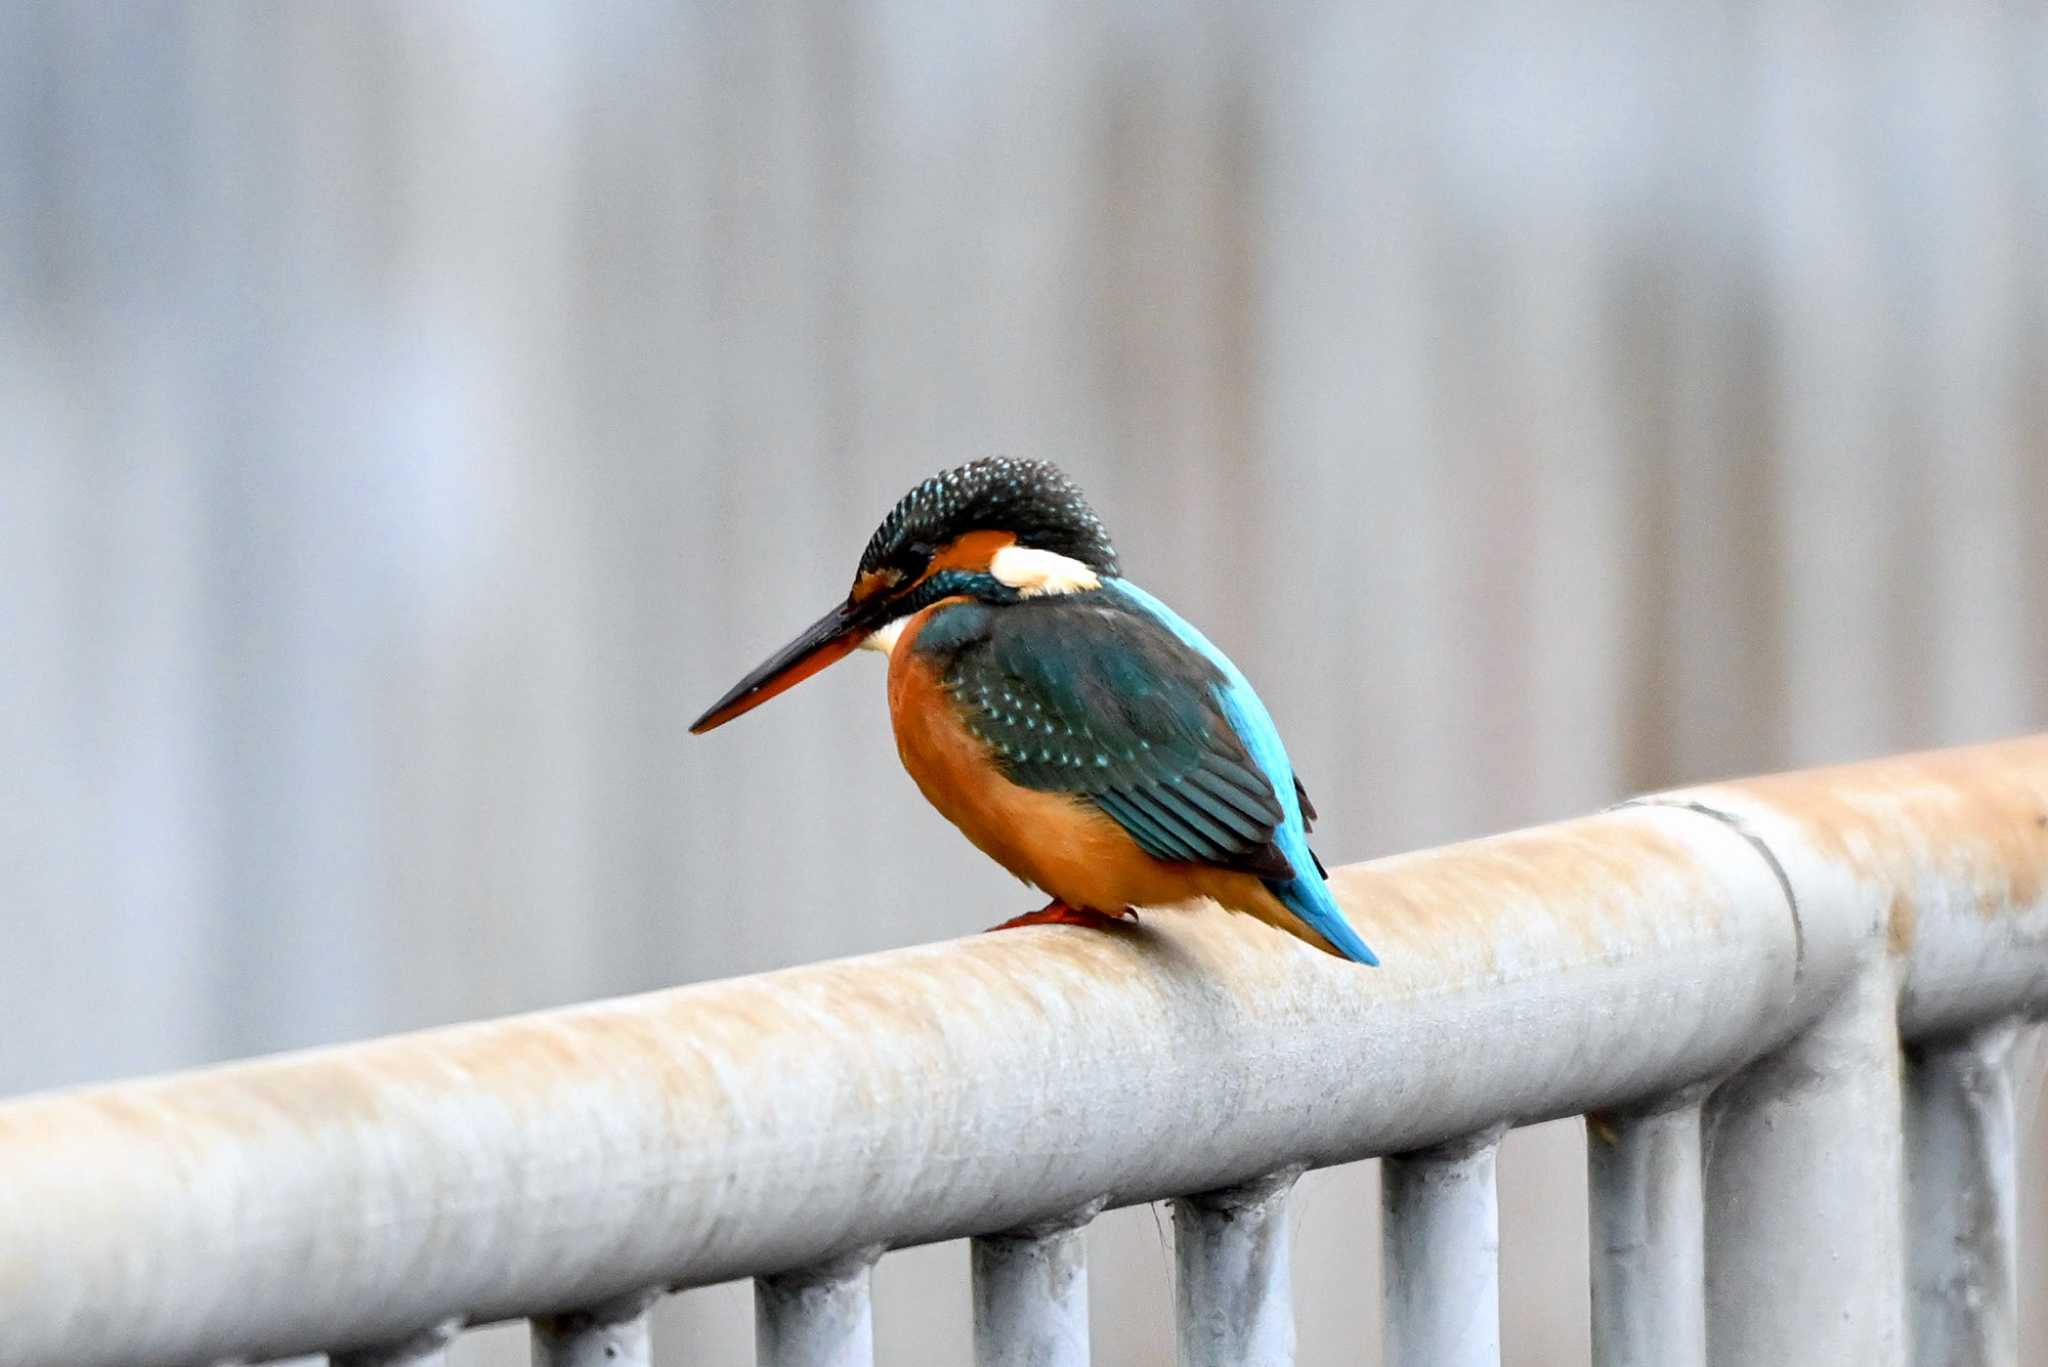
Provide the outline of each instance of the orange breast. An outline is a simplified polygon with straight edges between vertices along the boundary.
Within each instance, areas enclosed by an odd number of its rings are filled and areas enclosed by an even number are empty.
[[[1145,853],[1115,821],[1081,797],[1026,788],[1004,778],[988,746],[969,731],[929,660],[913,650],[916,634],[943,602],[912,617],[891,655],[887,694],[899,755],[925,797],[981,850],[1023,880],[1070,905],[1114,914],[1129,906],[1161,906],[1203,896],[1277,924],[1299,936],[1305,931],[1256,877],[1184,862],[1159,860]]]

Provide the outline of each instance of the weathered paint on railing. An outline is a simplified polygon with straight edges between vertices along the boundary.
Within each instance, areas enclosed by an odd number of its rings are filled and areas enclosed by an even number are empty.
[[[404,1345],[430,1326],[572,1312],[657,1288],[755,1275],[768,1360],[861,1362],[868,1349],[864,1261],[884,1247],[1027,1227],[1087,1207],[1238,1188],[1276,1171],[1431,1148],[1498,1127],[1598,1109],[1624,1111],[1736,1074],[1708,1106],[1707,1256],[1710,1326],[1754,1309],[1729,1343],[1782,1344],[1812,1315],[1772,1284],[1737,1265],[1785,1257],[1814,1219],[1880,1217],[1900,1185],[1896,1043],[2048,1006],[2048,736],[1968,750],[1664,794],[1593,817],[1337,870],[1333,886],[1388,966],[1368,972],[1216,911],[1157,914],[1118,934],[1034,929],[0,1106],[0,1363],[174,1361]],[[1847,1252],[1874,1305],[1839,1337],[1896,1360],[1904,1263],[1894,1221]],[[1822,1151],[1867,1182],[1861,1215],[1833,1183],[1797,1185]],[[1798,1064],[1836,1068],[1815,1085]]]
[[[970,1258],[976,1367],[1088,1367],[1090,1356],[1085,1224],[1100,1209],[1097,1202],[1068,1218],[972,1241]]]
[[[1382,1164],[1384,1334],[1386,1367],[1499,1367],[1501,1356],[1499,1293],[1499,1234],[1496,1177],[1500,1131],[1492,1130],[1426,1152],[1391,1156]]]
[[[1586,1118],[1589,1179],[1591,1338],[1593,1367],[1706,1367],[1703,1245],[1700,1087],[1639,1111],[1597,1113]]]
[[[1296,1338],[1292,1300],[1291,1197],[1301,1170],[1297,1166],[1225,1191],[1178,1199],[1173,1204],[1176,1263],[1175,1292],[1179,1367],[1292,1367]]]
[[[1916,1361],[1924,1367],[2007,1367],[2018,1362],[2019,1281],[2015,1167],[2016,1151],[2013,1057],[2016,1031],[2010,1020],[1930,1041],[1908,1053],[1907,1122],[1911,1295],[1908,1311],[1915,1338]]]

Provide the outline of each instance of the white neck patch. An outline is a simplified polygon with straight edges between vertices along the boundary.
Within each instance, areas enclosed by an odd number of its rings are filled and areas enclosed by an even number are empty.
[[[1080,561],[1047,550],[1008,545],[995,552],[990,564],[990,572],[999,581],[1025,597],[1071,593],[1099,588],[1101,581],[1096,573]]]
[[[859,648],[878,652],[887,656],[892,654],[905,629],[910,617],[906,616],[894,619],[861,640]]]

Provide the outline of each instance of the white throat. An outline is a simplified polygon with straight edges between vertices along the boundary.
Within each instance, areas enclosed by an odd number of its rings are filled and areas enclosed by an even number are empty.
[[[894,619],[861,640],[859,648],[879,652],[886,656],[893,655],[894,650],[904,631],[909,619],[908,615]]]

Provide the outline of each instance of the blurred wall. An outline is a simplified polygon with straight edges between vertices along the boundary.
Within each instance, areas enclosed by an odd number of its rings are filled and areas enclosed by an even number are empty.
[[[1989,737],[2048,722],[2048,15],[2018,4],[1286,4],[1207,10],[1163,3],[945,6],[877,0],[825,6],[11,5],[0,20],[0,1010],[0,1091],[48,1086],[733,973],[971,931],[1031,900],[929,813],[895,763],[872,661],[855,661],[711,739],[683,728],[739,672],[840,593],[871,524],[914,479],[977,453],[1056,457],[1090,489],[1134,575],[1204,624],[1262,684],[1320,807],[1323,855],[1343,861],[1584,810],[1651,785]],[[1503,1180],[1510,1361],[1566,1364],[1586,1357],[1581,1139],[1574,1124],[1516,1136]],[[1370,1164],[1311,1177],[1299,1227],[1303,1364],[1369,1361],[1377,1277],[1375,1175]],[[1098,1360],[1167,1362],[1170,1267],[1152,1211],[1097,1228]],[[965,1258],[957,1246],[891,1258],[879,1273],[884,1360],[941,1365],[966,1358]],[[750,1334],[744,1287],[670,1304],[670,1362],[736,1360]],[[2028,1275],[2048,1267],[2041,1118],[2033,1105]],[[504,1331],[462,1348],[468,1361],[518,1359]],[[2048,1320],[2032,1296],[2026,1356],[2048,1364]]]

